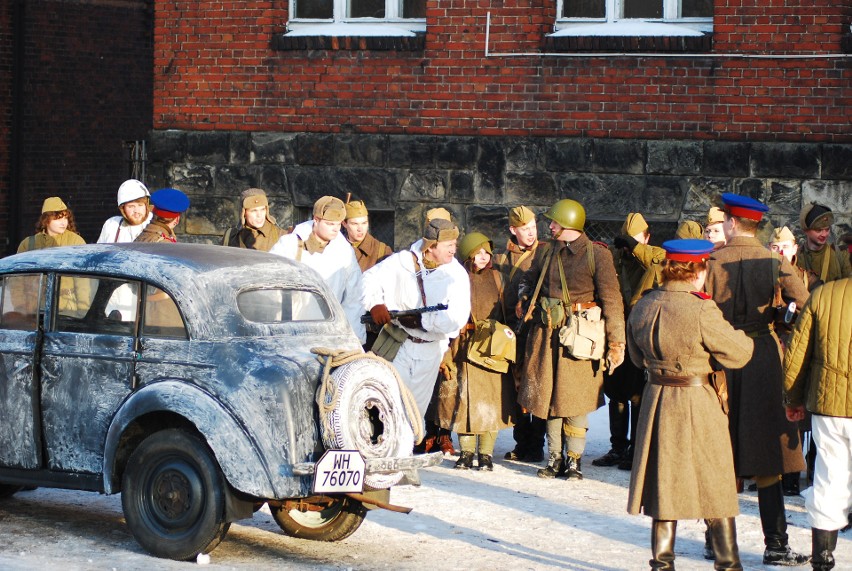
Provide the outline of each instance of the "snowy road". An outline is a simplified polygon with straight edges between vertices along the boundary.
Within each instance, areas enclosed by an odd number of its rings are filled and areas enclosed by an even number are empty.
[[[424,471],[422,488],[400,487],[393,491],[391,502],[415,508],[409,515],[380,511],[371,512],[359,530],[344,542],[329,544],[284,537],[265,508],[252,519],[234,523],[224,542],[211,553],[210,569],[394,569],[524,570],[528,569],[627,570],[648,569],[650,519],[625,514],[629,472],[591,466],[591,460],[609,449],[605,407],[592,415],[582,481],[544,480],[535,477],[536,466],[502,461],[503,454],[512,447],[511,431],[503,431],[498,438],[494,473],[462,472],[453,469],[454,458],[446,458],[443,465]],[[118,497],[78,492],[40,489],[21,493],[0,503],[0,570],[60,569],[67,571],[82,569],[117,570],[194,569],[200,565],[155,559],[144,553],[126,530]],[[761,565],[763,547],[755,491],[740,495],[741,514],[737,519],[740,552],[746,569],[778,569]],[[712,570],[712,564],[702,559],[703,522],[679,522],[676,550],[678,570]],[[810,537],[801,498],[787,498],[790,541],[795,550],[810,552]],[[839,569],[852,569],[852,531],[840,535],[836,554]]]

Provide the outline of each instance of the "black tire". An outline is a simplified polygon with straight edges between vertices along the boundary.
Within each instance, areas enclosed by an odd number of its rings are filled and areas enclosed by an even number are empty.
[[[361,502],[345,497],[335,499],[328,507],[320,511],[300,511],[296,509],[289,510],[284,507],[276,508],[270,506],[273,517],[285,534],[292,537],[320,541],[330,542],[343,540],[353,534],[360,526],[363,521],[367,511]]]
[[[22,487],[20,486],[4,484],[0,484],[0,499],[10,497],[22,489]]]
[[[195,558],[199,553],[208,553],[220,542],[227,532],[229,525],[224,522],[225,506],[225,482],[220,469],[210,450],[200,438],[184,430],[170,429],[158,432],[145,439],[130,456],[123,475],[122,494],[122,505],[128,527],[140,545],[157,557],[184,560]]]

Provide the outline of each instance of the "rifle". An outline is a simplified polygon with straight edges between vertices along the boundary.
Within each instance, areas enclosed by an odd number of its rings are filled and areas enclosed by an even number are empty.
[[[390,310],[389,312],[393,320],[400,317],[419,315],[425,313],[449,309],[448,308],[448,304],[440,304],[407,310]],[[371,315],[368,311],[360,317],[361,324],[376,325],[373,320]]]

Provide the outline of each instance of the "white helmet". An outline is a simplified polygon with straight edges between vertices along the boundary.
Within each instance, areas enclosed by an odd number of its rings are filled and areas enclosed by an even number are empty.
[[[145,197],[150,197],[150,194],[146,186],[141,182],[135,179],[128,179],[120,185],[117,195],[117,199],[118,207],[125,203]]]

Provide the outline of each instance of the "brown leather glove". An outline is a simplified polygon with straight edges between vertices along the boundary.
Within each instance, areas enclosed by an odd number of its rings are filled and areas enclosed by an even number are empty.
[[[610,343],[606,356],[606,363],[608,367],[608,374],[612,374],[616,368],[624,362],[625,356],[625,343]]]
[[[422,324],[421,314],[416,314],[414,315],[409,315],[397,317],[397,321],[404,327],[411,329],[423,329]]]
[[[379,304],[370,309],[370,314],[373,320],[377,325],[382,326],[390,322],[392,318],[386,305],[382,304]]]

